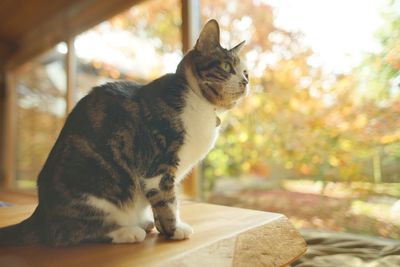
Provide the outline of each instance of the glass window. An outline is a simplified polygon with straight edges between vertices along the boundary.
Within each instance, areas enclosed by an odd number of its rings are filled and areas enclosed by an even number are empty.
[[[16,150],[16,186],[20,189],[32,189],[36,187],[36,183],[37,177],[64,123],[66,106],[65,96],[66,92],[65,52],[62,48],[64,44],[60,44],[43,55],[25,64],[16,71],[17,107],[17,127]]]
[[[153,0],[139,4],[107,21],[76,37],[74,45],[77,57],[77,95],[79,100],[95,86],[110,81],[120,79],[134,80],[143,83],[154,79],[167,72],[173,72],[182,57],[181,46],[181,16],[179,0]],[[65,43],[61,43],[43,55],[21,66],[16,73],[17,87],[17,112],[16,171],[16,184],[18,188],[33,189],[36,185],[36,179],[64,123],[66,106],[66,81],[65,58],[67,47]]]
[[[216,18],[220,23],[222,44],[229,47],[244,39],[248,40],[241,57],[245,59],[250,74],[251,94],[223,119],[221,135],[214,150],[210,152],[204,163],[204,187],[211,202],[284,213],[299,227],[352,232],[400,239],[400,175],[400,124],[399,47],[400,36],[397,30],[400,20],[399,13],[395,11],[400,1],[369,1],[367,6],[357,1],[323,1],[255,0],[251,1],[231,0],[201,0],[202,25],[210,18]]]
[[[180,28],[181,22],[180,4],[179,0],[152,0],[136,5],[127,11],[104,22],[76,37],[75,46],[78,59],[78,98],[82,97],[88,93],[92,87],[110,81],[120,79],[134,80],[138,82],[148,82],[168,72],[174,72],[177,65],[182,57]]]

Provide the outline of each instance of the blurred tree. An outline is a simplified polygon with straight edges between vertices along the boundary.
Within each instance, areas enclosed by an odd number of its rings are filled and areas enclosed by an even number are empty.
[[[244,176],[253,175],[261,177],[279,176],[274,169],[291,177],[308,177],[323,181],[351,181],[375,178],[388,181],[388,177],[397,177],[400,155],[400,99],[394,95],[399,67],[399,14],[388,10],[387,23],[381,34],[383,53],[369,56],[359,69],[344,75],[333,75],[314,65],[314,53],[302,43],[302,35],[277,28],[274,24],[273,9],[263,1],[217,0],[201,0],[201,17],[203,25],[209,18],[217,18],[221,27],[221,41],[225,47],[231,47],[244,39],[248,42],[242,53],[251,75],[251,94],[225,118],[217,144],[204,163],[207,187],[211,188],[216,178],[222,176]],[[115,31],[140,37],[161,56],[181,49],[180,26],[181,20],[178,0],[151,0],[139,5],[101,25],[95,27],[92,31],[103,33]],[[54,120],[61,121],[53,111],[46,110],[47,104],[24,106],[21,101],[20,122],[21,128],[39,131],[35,125],[42,125],[43,133],[56,132],[60,125],[50,122]],[[26,76],[21,94],[27,97],[35,91],[40,99],[36,103],[50,103],[61,97],[58,91],[50,90],[55,85],[45,77],[44,72]],[[93,60],[92,64],[96,75],[108,77],[137,78],[133,73],[121,73],[117,66]],[[44,160],[50,148],[43,145],[37,153],[25,152],[30,149],[29,132],[20,131],[19,141],[20,155],[33,155]],[[27,176],[31,173],[30,160],[21,156],[20,163]],[[139,50],[117,47],[127,57],[134,59]],[[376,92],[375,97],[363,98],[364,91]],[[161,68],[158,64],[154,69],[154,76],[162,75]],[[400,0],[392,0],[389,4],[395,6]],[[367,84],[363,75],[370,77]],[[57,125],[54,130],[50,129],[53,125]],[[85,68],[82,73],[86,75]]]
[[[383,25],[376,34],[381,46],[381,51],[377,53],[371,53],[366,55],[364,61],[359,68],[355,70],[355,74],[360,76],[360,86],[359,88],[362,93],[362,97],[367,99],[363,107],[365,113],[368,114],[369,122],[365,131],[373,151],[373,174],[375,182],[381,182],[383,173],[387,177],[394,177],[390,180],[395,180],[400,181],[400,175],[395,175],[400,169],[392,167],[399,164],[400,158],[394,151],[399,148],[400,140],[400,74],[400,0],[387,0],[382,15],[384,21]]]
[[[66,105],[65,96],[66,83],[65,79],[64,58],[62,54],[58,53],[56,49],[52,49],[40,57],[29,62],[18,69],[17,76],[17,111],[16,152],[16,169],[17,187],[25,189],[30,189],[36,187],[36,179],[61,129],[64,122]]]
[[[217,177],[224,176],[236,177],[254,175],[261,177],[270,177],[273,164],[290,171],[291,177],[309,177],[323,181],[351,181],[371,179],[372,175],[370,170],[374,170],[375,179],[381,163],[379,157],[384,142],[398,143],[400,120],[397,102],[386,108],[370,100],[363,100],[357,90],[362,85],[356,71],[345,75],[336,75],[324,72],[322,68],[313,65],[313,52],[302,44],[302,34],[287,32],[274,26],[272,9],[263,1],[247,1],[201,0],[203,23],[210,18],[215,18],[221,23],[222,41],[226,46],[233,45],[241,39],[247,39],[249,44],[244,50],[243,54],[251,74],[251,95],[247,98],[225,118],[216,147],[209,155],[205,162],[206,188],[211,189]],[[371,157],[375,159],[375,164],[370,164]],[[280,176],[275,171],[274,176]]]
[[[147,40],[152,45],[156,46],[160,52],[170,52],[176,50],[181,50],[181,36],[180,29],[181,21],[180,2],[177,0],[152,0],[136,5],[127,11],[116,16],[109,20],[113,30],[122,30],[132,32],[139,37]]]
[[[366,56],[364,61],[359,70],[361,77],[365,80],[362,84],[363,94],[368,97],[377,100],[389,100],[400,96],[400,11],[400,0],[386,0],[386,4],[382,14],[384,21],[383,25],[376,34],[382,48],[379,53],[371,53]]]

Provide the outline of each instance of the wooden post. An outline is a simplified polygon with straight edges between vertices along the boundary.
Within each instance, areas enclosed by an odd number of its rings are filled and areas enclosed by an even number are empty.
[[[200,30],[200,7],[199,0],[181,0],[181,8],[182,24],[181,28],[182,38],[182,46],[183,54],[187,52],[194,46],[199,34]],[[187,196],[192,199],[200,199],[202,194],[201,193],[202,188],[201,183],[199,172],[199,167],[195,167],[185,179],[182,184],[183,188],[183,193]]]
[[[6,142],[5,137],[5,122],[6,118],[5,114],[6,100],[6,89],[5,72],[4,70],[0,70],[0,130],[0,184],[0,188],[1,188],[5,179],[5,146]]]
[[[16,129],[16,111],[17,97],[15,75],[12,71],[6,71],[6,99],[5,122],[5,147],[4,152],[5,175],[2,187],[7,190],[12,189],[15,179],[15,151]]]
[[[67,46],[68,50],[66,57],[66,75],[67,79],[66,94],[66,115],[68,115],[72,110],[75,105],[76,101],[76,78],[77,74],[76,61],[76,56],[74,42],[74,38],[70,38],[67,42]]]
[[[194,46],[200,32],[200,5],[199,0],[182,0],[181,5],[182,27],[182,45],[183,53],[185,53],[189,50]]]

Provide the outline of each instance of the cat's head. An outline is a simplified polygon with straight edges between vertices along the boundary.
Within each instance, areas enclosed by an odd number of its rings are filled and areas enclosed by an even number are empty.
[[[229,50],[224,48],[220,44],[220,33],[219,26],[216,20],[209,20],[202,30],[194,48],[186,55],[178,67],[178,71],[183,71],[188,80],[190,87],[216,107],[227,109],[233,107],[240,98],[246,94],[248,84],[249,80],[247,71],[244,67],[238,55],[240,50],[244,46],[244,41]]]

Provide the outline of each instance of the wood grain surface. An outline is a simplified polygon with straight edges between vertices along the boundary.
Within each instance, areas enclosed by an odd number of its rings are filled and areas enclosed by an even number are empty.
[[[280,214],[228,207],[199,203],[186,202],[181,204],[182,218],[192,226],[195,232],[190,239],[182,241],[166,241],[155,232],[149,233],[144,242],[139,244],[86,244],[68,248],[52,248],[39,245],[31,246],[7,247],[0,247],[0,266],[100,266],[205,266],[285,266],[302,255],[306,249],[305,241],[285,216]],[[0,226],[4,226],[19,222],[27,217],[33,212],[35,205],[16,205],[18,206],[0,208]]]

